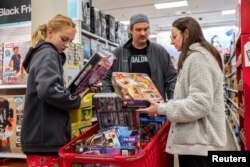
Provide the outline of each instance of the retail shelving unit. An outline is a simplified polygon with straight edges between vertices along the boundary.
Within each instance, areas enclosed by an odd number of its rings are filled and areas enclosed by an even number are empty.
[[[225,107],[226,111],[227,119],[226,119],[230,130],[233,136],[237,149],[238,150],[240,150],[240,133],[239,131],[240,127],[238,109],[238,94],[236,78],[236,61],[235,50],[231,51],[231,54],[225,56],[228,56],[227,61],[225,65],[225,71],[224,69],[225,77],[225,105],[226,103]]]
[[[250,8],[250,0],[240,0],[238,5],[237,12],[239,15],[239,34],[237,38],[236,47],[236,61],[237,75],[236,73],[238,92],[238,108],[240,128],[240,142],[241,150],[250,150],[250,105],[249,101],[250,97],[250,26],[249,22],[250,18],[249,12]]]

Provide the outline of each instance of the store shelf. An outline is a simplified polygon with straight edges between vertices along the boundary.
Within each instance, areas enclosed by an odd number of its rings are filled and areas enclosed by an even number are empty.
[[[238,125],[239,126],[240,126],[239,121],[239,120],[236,115],[235,112],[236,111],[231,110],[229,106],[228,105],[227,103],[226,105],[227,107],[230,112],[230,116],[231,114],[233,118]]]
[[[240,146],[234,132],[228,119],[229,118],[226,118],[227,122],[229,128],[231,133],[232,133],[233,138],[237,148],[237,150],[240,150]]]
[[[238,106],[233,100],[228,97],[225,98],[228,100],[238,109]]]
[[[21,158],[25,159],[26,157],[26,155],[21,153],[0,153],[0,157],[3,158]]]
[[[242,56],[240,54],[236,63],[236,67],[238,68],[241,67],[242,63]]]
[[[236,71],[233,71],[233,72],[226,76],[226,78],[230,78],[236,74]]]
[[[245,147],[246,147],[246,139],[244,134],[242,130],[240,132],[240,138]]]
[[[237,90],[230,88],[226,88],[226,90],[236,93],[238,93],[238,90]]]
[[[243,91],[243,85],[244,84],[240,83],[238,85],[238,91]]]
[[[234,57],[235,57],[235,50],[233,50],[231,55],[227,63],[225,64],[228,65],[229,65]]]
[[[244,118],[245,118],[245,113],[243,109],[239,107],[238,110],[240,116]]]
[[[0,89],[22,89],[27,87],[26,83],[25,85],[0,85]]]
[[[89,36],[90,37],[94,38],[101,41],[105,43],[109,43],[108,44],[116,47],[119,46],[119,45],[108,40],[104,38],[94,34],[85,30],[82,30],[82,34],[85,35]]]

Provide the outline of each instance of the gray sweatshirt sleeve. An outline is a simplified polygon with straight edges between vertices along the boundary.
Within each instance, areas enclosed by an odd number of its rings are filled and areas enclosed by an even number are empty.
[[[36,78],[35,77],[36,87],[36,91],[38,92],[38,96],[42,99],[46,101],[46,102],[59,108],[62,109],[66,110],[78,108],[80,105],[80,96],[73,96],[64,86],[62,75],[60,71],[60,66],[57,53],[53,51],[50,51],[50,53],[42,53],[38,56],[43,56],[43,58],[37,71]],[[46,54],[48,55],[43,55]]]

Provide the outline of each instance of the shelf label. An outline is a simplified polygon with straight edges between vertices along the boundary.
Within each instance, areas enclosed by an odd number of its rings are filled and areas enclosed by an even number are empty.
[[[244,46],[244,52],[245,54],[244,53],[245,63],[245,67],[250,67],[250,42],[248,41]]]

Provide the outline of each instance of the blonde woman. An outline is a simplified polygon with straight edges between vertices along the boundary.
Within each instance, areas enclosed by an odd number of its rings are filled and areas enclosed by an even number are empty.
[[[32,36],[32,44],[33,46],[29,51],[23,63],[25,70],[29,73],[27,85],[23,119],[21,133],[21,140],[22,150],[27,156],[27,160],[28,166],[55,166],[59,164],[58,149],[70,141],[70,123],[68,110],[79,108],[81,96],[73,96],[65,87],[63,77],[63,65],[66,60],[66,55],[62,52],[65,50],[75,37],[76,31],[74,22],[68,17],[61,15],[57,15],[46,24],[39,26]]]

